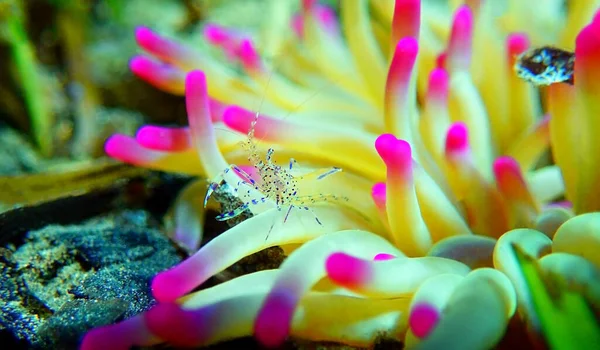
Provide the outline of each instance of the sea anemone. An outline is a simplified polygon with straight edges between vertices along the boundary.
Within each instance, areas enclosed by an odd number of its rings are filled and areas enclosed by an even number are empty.
[[[150,311],[118,324],[94,329],[83,339],[83,349],[121,348],[167,342],[177,346],[200,346],[252,334],[265,346],[280,346],[288,336],[318,341],[333,341],[354,346],[372,346],[378,337],[402,341],[407,348],[432,349],[440,348],[487,349],[501,342],[511,319],[519,318],[532,335],[540,332],[539,322],[512,249],[513,245],[539,261],[542,268],[566,277],[579,269],[598,275],[600,239],[600,173],[600,138],[596,137],[600,121],[600,16],[592,18],[595,1],[572,2],[565,14],[561,1],[547,1],[537,8],[519,1],[451,1],[447,8],[444,2],[411,0],[340,1],[340,22],[332,9],[304,0],[300,15],[290,15],[288,2],[274,1],[268,30],[260,37],[207,23],[204,33],[206,40],[225,52],[219,61],[141,27],[136,31],[137,42],[150,56],[134,57],[130,67],[136,75],[165,91],[185,95],[189,128],[143,127],[135,137],[115,135],[105,144],[108,155],[134,165],[196,175],[202,178],[185,190],[174,207],[174,239],[195,253],[180,264],[155,276],[151,289],[158,302]],[[273,201],[258,201],[263,195],[228,169],[231,163],[255,177],[257,173],[238,144],[252,128],[256,110],[260,112],[255,128],[256,152],[262,156],[272,147],[274,160],[284,165],[293,157],[304,171],[335,166],[344,171],[322,180],[314,178],[299,182],[298,189],[309,195],[331,193],[346,197],[348,201],[326,201],[293,212],[283,220],[285,211]],[[575,52],[574,84],[553,84],[540,90],[518,78],[513,69],[522,52],[550,43]],[[205,212],[202,202],[209,180],[222,177],[238,195],[253,215],[198,249]],[[279,268],[247,274],[210,288],[194,291],[202,283],[244,257],[272,246],[281,246],[288,256]],[[570,277],[569,281],[583,291],[597,285],[598,280]],[[280,53],[274,68],[259,52]]]

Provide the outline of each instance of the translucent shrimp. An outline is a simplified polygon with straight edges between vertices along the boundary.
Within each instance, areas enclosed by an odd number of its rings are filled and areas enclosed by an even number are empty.
[[[254,136],[255,126],[258,121],[259,113],[257,112],[251,124],[247,139],[242,142],[242,147],[248,152],[248,160],[254,167],[259,178],[255,181],[252,177],[243,170],[235,165],[231,165],[219,175],[210,183],[204,201],[205,206],[211,196],[223,183],[228,172],[233,170],[244,180],[238,182],[235,192],[239,192],[243,186],[249,186],[261,193],[263,197],[253,199],[244,203],[239,206],[216,217],[219,221],[232,219],[240,215],[249,207],[270,201],[274,202],[279,210],[287,209],[283,222],[286,222],[293,208],[311,211],[310,206],[317,203],[344,200],[349,200],[345,197],[332,194],[298,195],[298,182],[308,180],[320,180],[343,170],[337,167],[318,169],[301,176],[294,176],[291,171],[296,163],[296,159],[290,159],[289,166],[285,167],[276,164],[272,159],[274,148],[268,148],[264,161],[259,155]],[[321,220],[313,213],[317,222],[322,225]]]

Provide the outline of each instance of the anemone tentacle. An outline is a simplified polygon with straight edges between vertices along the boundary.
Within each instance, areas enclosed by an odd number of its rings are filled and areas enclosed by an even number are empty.
[[[327,192],[350,199],[345,203],[333,202],[291,212],[285,224],[272,202],[250,208],[254,216],[220,234],[182,263],[156,276],[151,285],[158,304],[147,312],[127,321],[90,331],[83,341],[83,349],[117,348],[166,342],[183,346],[200,346],[252,334],[265,346],[277,347],[290,336],[317,341],[334,341],[356,346],[372,346],[377,335],[403,342],[410,349],[462,348],[469,349],[493,348],[501,341],[511,319],[523,319],[527,332],[539,332],[539,320],[512,250],[515,245],[539,263],[540,270],[561,276],[583,293],[597,310],[600,304],[600,259],[600,156],[597,133],[600,129],[600,12],[590,13],[600,5],[596,0],[575,2],[565,13],[561,1],[548,1],[533,14],[525,2],[511,1],[503,8],[498,1],[361,0],[340,2],[340,20],[332,9],[311,0],[303,0],[301,11],[291,16],[282,1],[273,1],[273,13],[283,13],[289,27],[259,37],[207,23],[203,37],[225,54],[216,60],[143,27],[134,34],[145,54],[131,59],[130,68],[137,76],[167,93],[185,94],[190,126],[181,128],[143,127],[135,137],[115,135],[105,143],[108,155],[134,165],[209,177],[234,164],[256,177],[248,158],[238,144],[253,127],[257,154],[272,154],[278,164],[304,164],[298,171],[305,174],[316,169],[342,167],[341,175],[320,180],[309,177],[297,188],[310,194]],[[574,79],[540,89],[519,78],[527,51],[549,42],[575,52]],[[252,253],[278,244],[289,255],[279,269],[241,276],[211,288],[191,292],[210,277]],[[174,238],[191,250],[197,247],[202,219],[192,219],[194,193],[204,199],[204,183],[198,182],[181,195],[174,208],[176,218]],[[276,65],[265,58],[280,49]],[[260,192],[248,190],[248,199],[262,198]],[[241,181],[230,171],[229,185]],[[282,24],[284,20],[268,23],[271,29]]]

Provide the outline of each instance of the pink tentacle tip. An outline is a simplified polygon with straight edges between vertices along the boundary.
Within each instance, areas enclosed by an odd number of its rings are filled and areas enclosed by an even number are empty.
[[[453,22],[453,31],[456,30],[457,32],[456,34],[470,35],[473,29],[473,15],[471,10],[468,5],[462,5],[456,10]],[[458,40],[461,37],[457,37]]]
[[[417,10],[420,10],[421,4],[421,0],[395,0],[395,8],[397,8],[405,10],[411,10],[409,14],[407,15],[413,16],[416,14],[418,14]]]
[[[597,9],[591,21],[588,25],[588,27],[590,27],[595,31],[597,35],[600,34],[600,9]]]
[[[461,5],[456,11],[453,21],[448,53],[448,59],[451,63],[453,69],[467,69],[470,64],[472,46],[473,28],[473,16],[470,8],[466,5]]]
[[[583,28],[578,35],[576,39],[575,50],[575,55],[577,58],[575,61],[575,85],[580,86],[590,91],[598,91],[600,83],[598,81],[600,78],[600,49],[600,20]]]
[[[421,0],[396,0],[394,8],[392,24],[393,28],[393,36],[392,40],[397,40],[403,36],[411,36],[418,37],[420,28],[421,8]]]
[[[250,111],[238,106],[233,105],[226,108],[223,113],[223,123],[230,128],[236,131],[243,133],[247,133],[251,126],[251,124],[255,115]],[[259,127],[262,123],[258,122],[256,127]]]
[[[302,15],[298,14],[297,14],[292,17],[290,24],[290,26],[293,31],[298,38],[302,39],[304,36],[304,21]]]
[[[415,37],[412,37],[408,36],[410,37],[405,37],[399,40],[397,45],[396,48],[396,52],[402,53],[408,57],[412,57],[416,58],[416,57],[418,53],[419,46],[418,41]]]
[[[194,311],[189,311],[183,310],[177,303],[158,303],[144,314],[144,320],[149,330],[155,335],[174,346],[189,347],[197,346],[201,341],[201,327],[195,319]]]
[[[338,28],[339,30],[337,18],[334,9],[330,7],[322,5],[316,6],[316,17],[322,25],[324,29],[331,33],[338,33]]]
[[[593,18],[591,24],[593,24],[597,26],[600,26],[600,9],[597,9],[595,13]]]
[[[290,332],[294,312],[297,301],[293,294],[287,291],[273,290],[269,295],[265,301],[262,308],[259,312],[254,325],[254,334],[257,340],[264,346],[268,348],[278,348],[284,343]]]
[[[203,71],[195,70],[188,73],[185,80],[186,96],[191,95],[193,96],[198,95],[207,97],[207,90],[206,77]]]
[[[145,27],[138,27],[135,32],[135,37],[139,46],[157,58],[167,62],[177,62],[177,64],[185,64],[185,66],[193,65],[195,53],[186,47],[171,39],[160,35]]]
[[[154,150],[172,152],[181,152],[191,147],[191,143],[189,129],[185,128],[170,128],[148,125],[150,126],[144,126],[137,131],[136,139],[140,145],[146,148]]]
[[[302,0],[302,5],[303,11],[311,11],[313,10],[315,5],[316,5],[316,0]]]
[[[124,337],[122,332],[118,329],[119,325],[111,325],[93,329],[84,335],[79,350],[103,350],[107,349],[124,350],[130,349],[133,344],[125,337]]]
[[[174,268],[157,274],[153,279],[151,283],[151,288],[154,298],[160,302],[173,302],[188,292],[187,283],[188,279],[179,272],[176,268]]]
[[[144,76],[148,74],[153,68],[154,64],[151,60],[146,57],[142,56],[135,56],[129,60],[129,67],[131,71],[135,74],[140,76]]]
[[[445,147],[448,152],[454,152],[467,151],[469,147],[468,134],[468,129],[466,125],[462,122],[458,122],[451,125],[447,133],[446,139],[446,143]]]
[[[436,68],[446,68],[447,54],[446,52],[441,52],[436,58]]]
[[[397,42],[391,64],[388,72],[386,92],[386,98],[396,98],[394,90],[399,88],[406,89],[409,85],[416,60],[418,52],[418,41],[413,37],[404,37]]]
[[[511,157],[503,156],[496,159],[493,164],[493,171],[497,180],[499,184],[505,181],[507,177],[511,177],[522,178],[522,175],[520,167],[517,161]]]
[[[135,29],[135,38],[138,44],[143,48],[151,48],[158,43],[159,39],[158,35],[150,29],[146,27],[141,26]]]
[[[253,42],[249,39],[243,39],[240,44],[239,51],[239,57],[246,70],[253,71],[261,69],[261,61],[260,56],[258,52],[255,48]]]
[[[375,261],[384,261],[391,260],[397,258],[394,255],[385,253],[379,253],[372,259]]]
[[[207,23],[203,29],[203,34],[205,39],[210,43],[214,45],[222,45],[231,40],[231,34],[223,27],[217,24],[211,23]]]
[[[412,153],[410,144],[406,141],[397,139],[393,134],[383,134],[376,139],[375,146],[378,153],[387,166],[396,169],[396,168],[410,170],[412,169]]]
[[[108,156],[116,159],[120,159],[120,155],[123,148],[131,143],[128,136],[124,135],[116,134],[108,138],[105,143],[104,148],[105,152]]]
[[[387,187],[385,183],[383,182],[379,182],[381,183],[376,183],[372,188],[372,197],[377,205],[381,207],[381,206],[385,206],[386,200],[386,193]]]
[[[194,137],[196,142],[201,142],[204,137],[213,138],[211,134],[214,130],[209,102],[207,87],[206,77],[203,71],[196,70],[191,72],[186,76],[185,87],[185,95],[186,109],[191,133]]]
[[[526,33],[513,33],[508,35],[507,40],[507,45],[508,51],[510,55],[518,55],[524,52],[529,48],[530,44],[529,38]]]
[[[159,83],[166,83],[169,79],[179,78],[180,75],[185,74],[180,69],[169,64],[165,63],[143,56],[134,56],[129,62],[129,68],[134,74],[146,80]]]
[[[152,162],[157,158],[157,154],[153,151],[144,148],[140,145],[137,142],[134,138],[126,135],[116,134],[107,139],[104,146],[105,153],[110,157],[127,163],[138,165],[144,165]]]
[[[401,57],[405,59],[401,62],[410,62],[411,70],[418,53],[419,45],[417,39],[411,36],[400,39],[396,45],[395,52],[395,57]]]
[[[428,83],[427,98],[430,99],[441,102],[446,102],[448,97],[449,91],[449,76],[445,69],[441,68],[434,68],[430,74]]]
[[[414,335],[419,338],[423,338],[428,336],[433,330],[437,324],[440,318],[440,314],[438,310],[433,306],[429,304],[424,303],[415,305],[412,309],[409,318],[409,325]]]
[[[183,91],[183,83],[185,76],[185,72],[178,68],[169,64],[146,57],[142,56],[136,56],[131,59],[129,63],[129,68],[135,75],[158,88],[172,93],[181,94]]]
[[[339,252],[333,253],[326,259],[325,267],[328,277],[338,285],[351,288],[359,287],[369,282],[372,276],[372,273],[368,261],[360,259],[344,253]]]

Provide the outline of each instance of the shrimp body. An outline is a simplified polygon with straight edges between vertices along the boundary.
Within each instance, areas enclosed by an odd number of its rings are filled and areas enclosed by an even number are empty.
[[[256,170],[259,180],[255,181],[251,176],[235,165],[232,165],[210,183],[205,199],[204,205],[206,206],[208,200],[212,193],[223,183],[225,176],[229,171],[234,170],[244,181],[240,181],[234,191],[239,193],[241,186],[251,186],[264,196],[246,202],[234,209],[218,215],[216,219],[222,221],[234,218],[242,213],[251,206],[270,201],[274,202],[280,212],[284,207],[288,207],[284,220],[285,223],[293,207],[310,211],[309,205],[320,202],[325,202],[333,200],[347,200],[347,198],[331,194],[325,194],[302,196],[298,196],[298,181],[315,177],[318,180],[335,173],[339,172],[342,168],[335,167],[319,169],[299,177],[293,175],[291,171],[297,160],[291,159],[287,168],[273,163],[274,148],[268,148],[264,161],[259,155],[257,145],[254,139],[255,126],[258,120],[259,114],[257,113],[252,123],[246,140],[242,142],[242,146],[248,153],[248,160]],[[315,216],[316,221],[321,224],[320,220]]]

